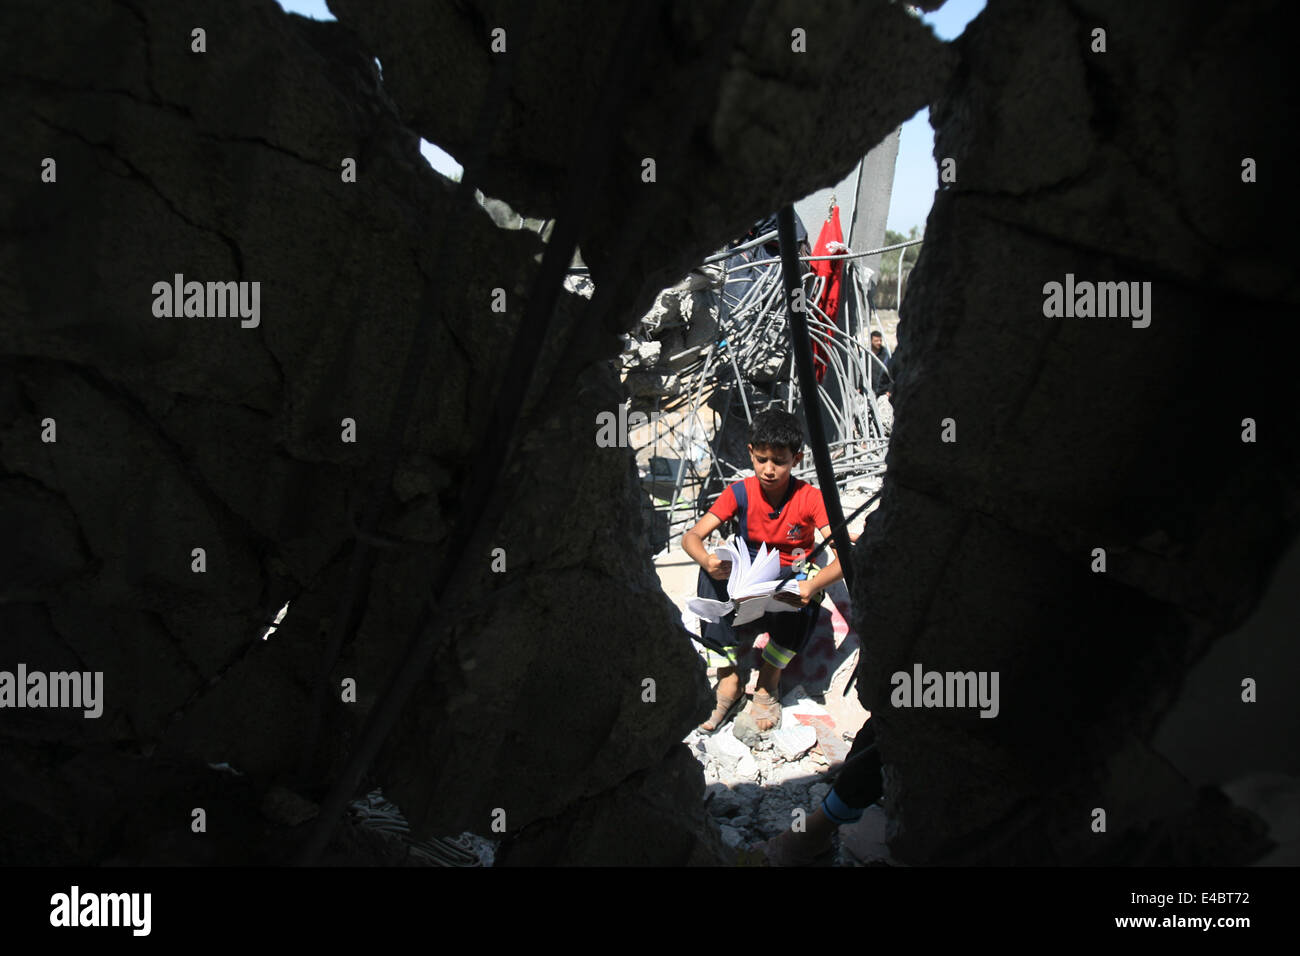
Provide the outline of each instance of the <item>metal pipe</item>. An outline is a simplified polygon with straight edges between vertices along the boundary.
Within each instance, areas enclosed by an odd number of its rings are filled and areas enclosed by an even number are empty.
[[[796,293],[802,289],[795,240],[793,207],[786,205],[778,211],[778,228],[788,309],[790,336],[795,364],[804,397],[803,405],[816,468],[832,529],[833,543],[846,584],[852,587],[851,552],[833,468],[828,451],[820,406],[816,398],[816,386],[811,347],[803,309],[795,309]]]

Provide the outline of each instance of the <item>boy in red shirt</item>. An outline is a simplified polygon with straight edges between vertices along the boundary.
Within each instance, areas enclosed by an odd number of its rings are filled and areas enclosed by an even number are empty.
[[[803,432],[796,417],[776,408],[757,415],[751,424],[748,447],[755,476],[729,486],[697,524],[683,535],[682,548],[702,567],[700,595],[725,600],[730,564],[709,553],[703,540],[725,521],[737,516],[740,534],[754,555],[761,543],[779,550],[783,573],[793,576],[801,569],[802,559],[814,550],[814,528],[829,542],[829,522],[821,492],[806,482],[791,477],[791,471],[802,459]],[[701,639],[719,666],[715,711],[699,729],[714,732],[744,696],[736,649],[744,639],[748,645],[759,633],[769,633],[750,710],[759,731],[771,730],[780,719],[779,684],[781,671],[804,646],[820,615],[820,604],[812,597],[843,577],[840,564],[828,545],[832,561],[818,572],[815,580],[798,580],[799,597],[787,596],[801,611],[790,613],[769,613],[742,628],[733,628],[734,611],[718,622],[702,622]],[[738,498],[745,501],[743,513]]]

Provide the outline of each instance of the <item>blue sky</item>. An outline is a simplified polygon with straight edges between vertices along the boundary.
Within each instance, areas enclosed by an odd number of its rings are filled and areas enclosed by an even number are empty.
[[[920,111],[902,126],[887,228],[905,234],[913,225],[923,229],[937,185],[937,167],[933,158],[934,139],[927,108]],[[965,27],[985,7],[985,0],[948,0],[937,12],[923,15],[923,19],[940,39],[951,40],[961,34]]]
[[[932,202],[937,183],[937,168],[933,158],[933,131],[930,125],[928,109],[924,109],[902,125],[894,185],[887,225],[890,229],[906,234],[911,226],[923,227]],[[960,34],[968,23],[984,8],[985,0],[948,0],[942,8],[922,17],[940,39],[951,40]],[[334,19],[323,0],[279,0],[281,6],[286,10],[317,19]],[[451,157],[433,144],[422,142],[422,152],[434,167],[445,174],[451,175],[460,168]]]

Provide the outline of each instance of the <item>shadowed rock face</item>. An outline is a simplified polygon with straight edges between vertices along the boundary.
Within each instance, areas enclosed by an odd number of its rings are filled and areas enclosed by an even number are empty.
[[[1272,51],[1263,6],[1136,14],[1116,5],[994,3],[954,54],[895,4],[795,4],[670,4],[642,25],[616,130],[589,122],[619,29],[604,4],[547,4],[522,31],[492,4],[332,2],[338,25],[285,16],[270,0],[160,4],[23,1],[0,13],[2,163],[0,422],[0,668],[104,671],[105,712],[97,721],[66,711],[0,711],[0,818],[24,821],[0,834],[3,862],[282,862],[304,834],[262,807],[280,785],[317,800],[335,777],[405,648],[460,509],[468,465],[489,434],[491,400],[544,246],[532,231],[502,229],[422,162],[417,133],[467,159],[485,100],[492,140],[475,182],[529,216],[560,216],[584,156],[613,136],[609,178],[591,183],[580,241],[598,299],[561,298],[494,515],[507,572],[493,575],[488,553],[458,556],[483,567],[371,771],[423,834],[487,829],[499,807],[513,836],[502,862],[706,862],[719,856],[700,809],[701,781],[676,742],[709,708],[704,676],[645,558],[631,454],[594,446],[594,417],[623,399],[608,363],[618,341],[591,332],[590,309],[630,327],[659,288],[771,208],[839,178],[875,141],[933,100],[941,155],[958,158],[958,183],[940,194],[904,311],[899,408],[887,498],[859,553],[859,627],[870,640],[861,693],[880,720],[897,854],[914,861],[1124,858],[1119,834],[1154,827],[1149,847],[1223,811],[1193,799],[1144,744],[1185,668],[1247,611],[1295,520],[1294,403],[1282,403],[1284,356],[1259,347],[1294,298],[1293,249],[1257,239],[1279,187],[1240,184],[1237,141],[1280,169],[1288,128],[1243,120],[1242,93],[1265,99],[1253,115],[1287,116],[1288,78],[1252,87]],[[935,669],[1002,669],[1000,717],[888,709],[889,674],[916,661]],[[1042,317],[1041,285],[1064,277],[1153,281],[1152,326]],[[153,285],[185,280],[260,282],[260,319],[155,315]],[[1232,376],[1230,406],[1204,389],[1211,310],[1214,296],[1234,298],[1233,337],[1252,345],[1250,373]],[[318,733],[311,735],[312,695],[350,581],[360,585]],[[230,821],[231,840],[189,841],[190,809],[207,801]],[[489,30],[502,24],[512,62],[503,99],[490,92]],[[327,859],[380,861],[388,851],[341,832]],[[1112,806],[1111,836],[1093,840],[1076,807]],[[1092,59],[1086,33],[1094,17],[1109,27],[1111,52]],[[1242,446],[1239,419],[1253,413],[1270,439]],[[373,534],[357,535],[378,488],[385,506]],[[256,638],[287,599],[291,612],[267,642]],[[957,418],[958,444],[937,441],[941,418]],[[1095,546],[1108,549],[1107,575],[1087,572]],[[790,53],[792,28],[807,30],[809,54]],[[203,765],[226,761],[246,775],[234,780]],[[357,703],[338,700],[343,679],[356,679]],[[40,181],[42,158],[57,160],[57,182]],[[207,53],[190,51],[194,26],[206,29]],[[643,158],[656,159],[656,182],[642,182]],[[420,378],[398,397],[408,360]]]
[[[339,10],[347,25],[311,23],[264,2],[146,5],[86,1],[57,7],[25,2],[6,6],[4,124],[4,374],[0,379],[0,500],[6,533],[0,659],[7,669],[103,671],[104,715],[95,721],[64,711],[4,711],[0,810],[27,825],[0,838],[0,859],[18,862],[198,862],[186,842],[192,806],[204,806],[205,763],[227,762],[246,776],[236,788],[212,770],[212,797],[240,836],[203,849],[203,862],[283,860],[302,836],[257,813],[263,794],[280,784],[318,800],[334,778],[417,625],[439,556],[464,544],[448,540],[468,462],[487,435],[492,397],[543,247],[532,232],[501,230],[418,157],[420,117],[456,118],[481,97],[480,45],[446,39],[468,28],[458,9],[389,5],[388,34]],[[578,807],[600,816],[631,786],[684,813],[661,813],[623,843],[604,841],[601,860],[705,860],[718,850],[699,809],[700,782],[664,759],[708,707],[703,673],[646,560],[635,471],[627,450],[594,447],[595,416],[623,399],[609,364],[618,342],[586,334],[558,360],[589,304],[566,294],[541,354],[518,448],[498,480],[505,509],[494,515],[507,571],[491,574],[489,553],[459,555],[481,569],[372,770],[422,833],[486,832],[500,807],[512,832]],[[750,148],[806,142],[831,103],[800,116],[792,137],[748,128],[747,111],[773,97],[785,107],[820,83],[818,68],[792,65],[787,39],[752,35],[737,65],[704,57],[713,26],[686,3],[664,15],[640,46],[652,73],[635,73],[626,96],[633,112],[583,242],[602,282],[614,256],[638,266],[601,290],[611,314],[632,323],[648,271],[689,263],[778,200],[851,160],[930,97],[938,75],[918,68],[942,47],[898,10],[885,16],[908,50],[879,67],[881,80],[910,65],[910,77],[866,129],[832,138],[819,170],[781,160],[755,172]],[[530,52],[515,70],[511,119],[499,128],[482,182],[531,212],[554,215],[606,47],[595,42],[582,59]],[[156,315],[154,285],[182,281],[259,283],[258,317]],[[353,574],[358,584],[348,639],[330,670],[323,723],[312,735],[312,693]],[[566,23],[590,41],[615,26],[597,9],[553,4],[534,43],[560,43]],[[402,61],[431,35],[448,64],[429,101]],[[386,505],[356,569],[357,532],[378,488]],[[635,189],[654,212],[640,237],[622,240]],[[695,112],[684,130],[674,103],[647,94],[660,81]],[[641,184],[639,154],[655,149],[662,162],[658,183]],[[256,639],[286,600],[291,611],[267,642]],[[410,397],[398,400],[407,360],[420,362]],[[467,130],[426,130],[455,149]],[[42,158],[55,159],[55,182],[40,181]],[[194,26],[206,30],[206,53],[191,50]],[[494,289],[506,290],[507,312],[490,311]],[[344,679],[356,680],[357,702],[340,701]],[[380,85],[375,53],[397,86]],[[523,843],[518,859],[547,859]],[[40,440],[48,417],[57,441]]]
[[[643,313],[652,295],[681,278],[702,257],[786,200],[843,177],[871,146],[926,104],[948,73],[948,50],[924,25],[892,3],[843,1],[813,4],[784,0],[686,2],[678,0],[638,24],[632,52],[636,67],[618,117],[620,129],[609,178],[586,186],[589,217],[579,242],[599,291],[621,305],[631,296]],[[480,174],[483,190],[531,216],[557,216],[571,175],[587,160],[591,118],[622,28],[620,9],[587,3],[542,5],[532,18],[508,3],[332,0],[329,7],[383,63],[385,87],[410,127],[462,160],[472,152],[478,111],[487,97],[494,60],[487,38],[494,29],[503,29],[511,73],[507,97],[493,98],[496,133]],[[792,53],[792,30],[804,29],[807,53]],[[643,181],[643,160],[655,159],[655,182]],[[853,104],[850,122],[844,122],[846,104]]]
[[[1260,119],[1286,113],[1296,85],[1275,55],[1267,4],[1199,7],[1194,17],[1180,5],[1018,3],[994,1],[956,44],[960,65],[934,108],[937,157],[955,157],[958,180],[938,193],[900,327],[897,416],[884,501],[857,554],[867,651],[863,703],[878,716],[896,855],[915,862],[1232,862],[1258,850],[1247,829],[1232,853],[1208,837],[1191,788],[1148,746],[1156,719],[1174,700],[1187,667],[1254,605],[1274,561],[1295,533],[1298,459],[1292,359],[1271,344],[1296,303],[1293,238],[1278,245],[1270,225],[1282,186],[1241,182],[1242,157],[1280,164],[1295,148],[1292,127]],[[917,662],[931,670],[999,670],[1001,709],[995,720],[967,711],[893,708],[891,675]],[[1150,326],[1115,318],[1044,318],[1044,284],[1076,279],[1151,281]],[[1222,706],[1238,707],[1246,673],[1223,673]],[[1245,417],[1269,422],[1269,439],[1242,443]],[[1090,30],[1107,28],[1109,52],[1090,53]],[[1096,806],[1109,813],[1106,835],[1089,828]],[[1181,847],[1150,835],[1161,826],[1178,831]],[[956,443],[941,441],[941,421],[955,418]],[[1093,548],[1106,549],[1106,573],[1093,573]]]

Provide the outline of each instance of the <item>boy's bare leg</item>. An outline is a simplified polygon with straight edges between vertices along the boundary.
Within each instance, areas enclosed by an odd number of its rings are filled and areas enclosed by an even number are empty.
[[[701,724],[699,729],[711,733],[717,728],[721,721],[725,719],[726,701],[733,701],[743,695],[743,686],[740,673],[736,667],[721,667],[717,669],[718,683],[716,687],[716,706],[713,714],[710,719]]]
[[[756,685],[756,693],[761,691],[766,693],[776,700],[780,698],[779,689],[781,670],[766,660],[761,664]],[[771,730],[776,724],[776,720],[755,717],[755,725],[758,730],[764,732]]]
[[[722,667],[717,669],[718,683],[716,688],[719,700],[724,698],[735,699],[742,691],[739,669],[735,667]]]

